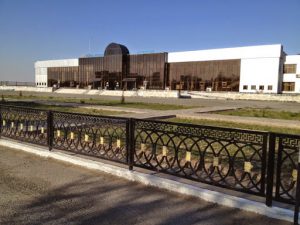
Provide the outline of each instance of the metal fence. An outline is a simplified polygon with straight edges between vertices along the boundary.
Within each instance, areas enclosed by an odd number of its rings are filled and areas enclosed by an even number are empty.
[[[26,86],[33,87],[37,85],[33,82],[28,82],[12,81],[0,81],[0,86]]]
[[[136,165],[159,171],[219,186],[264,196],[265,195],[266,159],[268,134],[264,132],[260,132],[203,126],[199,126],[187,124],[140,120],[136,120],[135,127],[135,165]]]
[[[1,114],[0,112],[1,126],[1,135],[7,137],[18,140],[22,141],[41,145],[48,146],[48,125],[49,125],[47,120],[48,116],[48,112],[43,110],[39,110],[27,108],[23,108],[10,106],[0,105]]]
[[[0,105],[0,135],[6,137],[26,142],[47,146],[51,149],[58,149],[101,158],[128,164],[130,170],[136,166],[222,187],[265,197],[267,206],[272,206],[272,200],[294,204],[295,200],[297,173],[297,166],[300,143],[300,136],[280,134],[265,132],[177,123],[149,120],[144,120],[102,116],[97,116],[41,110],[19,107]]]
[[[111,117],[104,117],[58,112],[52,112],[53,122],[53,136],[52,147],[58,149],[70,151],[77,153],[99,157],[120,162],[127,163],[127,138],[126,140],[128,125],[127,119]]]
[[[277,134],[276,137],[277,167],[276,176],[276,183],[275,200],[283,202],[291,203],[295,203],[296,191],[296,185],[298,173],[297,170],[299,154],[300,146],[300,136],[294,135],[289,135]]]

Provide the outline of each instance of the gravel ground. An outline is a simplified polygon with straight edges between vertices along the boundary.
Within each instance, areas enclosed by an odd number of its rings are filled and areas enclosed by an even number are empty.
[[[41,158],[0,146],[0,224],[7,225],[14,224],[19,225],[24,224],[28,225],[49,224],[87,225],[98,224],[141,224],[145,225],[164,224],[178,224],[227,225],[232,224],[241,225],[246,224],[265,225],[269,224],[276,225],[286,225],[291,223],[268,218],[257,214],[221,206],[203,201],[196,198],[179,195],[155,188],[145,186],[138,183],[131,182],[102,173],[91,171],[52,160]]]

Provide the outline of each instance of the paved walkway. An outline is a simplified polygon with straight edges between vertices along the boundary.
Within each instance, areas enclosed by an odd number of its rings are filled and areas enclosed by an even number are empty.
[[[143,119],[163,119],[176,117],[178,118],[195,119],[199,119],[228,122],[241,123],[255,125],[270,126],[283,128],[300,129],[300,121],[294,120],[286,120],[265,118],[253,117],[235,116],[216,114],[210,114],[210,112],[213,112],[238,109],[243,107],[225,106],[224,105],[218,106],[212,106],[195,108],[174,110],[159,110],[139,109],[123,107],[107,106],[100,106],[90,105],[88,106],[79,104],[69,103],[57,103],[57,104],[66,106],[71,105],[84,108],[102,109],[107,110],[117,111],[130,112],[131,113],[117,115],[121,117]]]
[[[40,158],[0,146],[1,155],[0,160],[0,224],[20,225],[43,224],[43,225],[58,224],[78,225],[109,224],[141,224],[145,225],[166,224],[178,225],[176,224],[227,225],[261,224],[268,225],[287,225],[292,223],[268,218],[257,214],[209,203],[196,198],[183,196],[114,177],[101,173],[91,171],[52,160]]]
[[[235,116],[215,114],[208,114],[212,112],[228,110],[237,109],[247,107],[243,104],[239,105],[228,104],[228,105],[221,104],[217,105],[210,105],[203,107],[197,107],[188,109],[170,110],[158,110],[142,109],[125,107],[107,106],[92,105],[75,103],[66,103],[56,102],[41,100],[37,100],[33,102],[44,104],[76,107],[97,109],[100,110],[106,110],[126,112],[126,114],[119,114],[118,117],[132,118],[141,119],[164,119],[178,117],[178,118],[195,119],[203,119],[208,120],[241,123],[255,125],[271,126],[283,128],[299,129],[300,125],[300,121],[294,120],[286,120],[265,118],[253,117]],[[288,106],[288,109],[282,108],[280,109],[289,111],[298,112],[298,104],[294,102],[295,106],[295,110],[291,110]],[[260,104],[261,102],[257,101],[253,107],[260,108],[265,108]],[[273,103],[273,108],[269,107],[274,110],[280,110],[277,104]],[[266,102],[266,105],[270,104],[270,102]],[[223,103],[227,101],[224,99]],[[283,104],[289,104],[287,103],[280,103]]]
[[[152,103],[173,104],[189,106],[209,107],[214,106],[239,107],[267,108],[270,108],[276,110],[283,110],[295,112],[300,112],[300,103],[292,102],[265,101],[243,100],[235,100],[213,99],[195,99],[159,98],[135,97],[126,97],[126,102],[141,102]],[[32,92],[22,92],[23,96],[37,96],[58,97],[84,99],[89,99],[91,98],[101,100],[120,100],[120,97],[116,96],[93,96],[73,94],[42,93]],[[0,91],[0,94],[7,95],[14,95],[18,96],[20,92],[8,91]]]

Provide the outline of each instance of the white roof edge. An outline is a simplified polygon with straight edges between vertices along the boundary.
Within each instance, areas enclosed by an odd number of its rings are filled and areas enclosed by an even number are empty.
[[[300,58],[300,55],[286,55],[287,58]]]
[[[244,59],[267,58],[280,58],[283,53],[281,44],[274,44],[270,45],[265,45],[249,46],[229,48],[212,49],[180,52],[173,52],[168,54],[168,62],[177,62],[200,61],[224,60],[235,59]]]
[[[35,67],[57,67],[78,66],[79,64],[79,60],[78,58],[74,58],[72,59],[63,59],[49,60],[37,61],[34,63]]]
[[[234,47],[218,48],[204,49],[192,50],[184,51],[168,52],[169,53],[173,53],[190,52],[207,51],[220,50],[233,50],[249,48],[264,47],[280,47],[280,48],[284,45],[280,44],[269,44],[267,45],[257,45],[241,46]]]
[[[63,59],[55,59],[43,60],[39,60],[35,61],[35,63],[42,62],[48,62],[57,61],[72,60],[78,60],[78,58],[67,58]]]

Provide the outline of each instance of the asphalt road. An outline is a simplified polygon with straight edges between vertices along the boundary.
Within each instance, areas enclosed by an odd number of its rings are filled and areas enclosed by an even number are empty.
[[[300,103],[289,102],[267,101],[240,100],[231,100],[209,99],[192,99],[162,98],[154,98],[132,97],[126,97],[126,102],[140,102],[170,104],[184,105],[188,105],[206,107],[220,106],[237,107],[242,107],[265,108],[269,108],[277,110],[282,110],[296,112],[300,112]],[[116,96],[92,96],[73,94],[46,93],[28,92],[22,92],[23,96],[28,96],[32,95],[35,96],[52,96],[72,98],[88,99],[91,98],[95,99],[114,100],[120,100],[120,97]],[[0,91],[0,95],[19,95],[19,92],[9,91]]]
[[[229,208],[206,202],[196,198],[179,195],[155,188],[147,187],[143,185],[100,173],[91,171],[52,160],[37,157],[0,146],[0,224],[7,225],[37,225],[62,224],[75,225],[112,224],[129,225],[140,224],[146,225],[165,224],[175,225],[180,224],[225,225],[233,224],[240,225],[248,224],[263,225],[286,225],[291,223],[268,218],[254,213],[247,212],[237,209]]]

